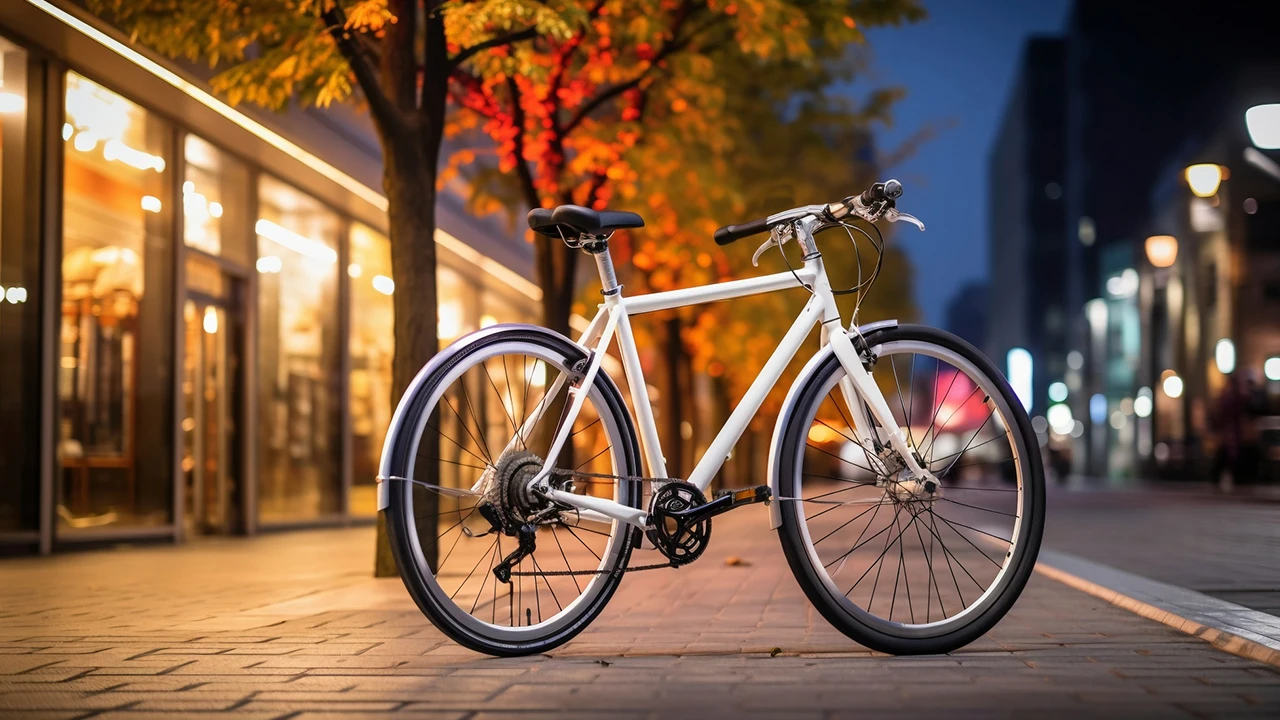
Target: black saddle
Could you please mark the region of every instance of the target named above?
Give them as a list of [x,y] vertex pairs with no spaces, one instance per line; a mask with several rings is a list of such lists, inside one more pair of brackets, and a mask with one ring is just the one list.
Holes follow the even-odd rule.
[[605,210],[599,211],[576,205],[562,205],[554,209],[536,208],[528,213],[527,218],[530,228],[539,233],[556,238],[575,238],[580,235],[585,234],[596,236],[605,235],[619,229],[644,227],[644,221],[639,215],[631,212]]

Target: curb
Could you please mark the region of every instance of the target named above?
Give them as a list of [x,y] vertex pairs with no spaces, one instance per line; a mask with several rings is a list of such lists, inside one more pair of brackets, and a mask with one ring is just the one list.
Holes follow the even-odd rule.
[[1208,642],[1220,650],[1280,668],[1280,618],[1186,589],[1129,573],[1062,552],[1043,549],[1035,570],[1045,576],[1141,616],[1164,624]]

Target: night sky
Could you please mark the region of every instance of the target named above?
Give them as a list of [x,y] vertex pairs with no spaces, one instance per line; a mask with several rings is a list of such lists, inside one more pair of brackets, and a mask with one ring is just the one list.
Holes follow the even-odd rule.
[[1070,0],[926,0],[929,18],[905,27],[869,30],[867,34],[874,58],[870,69],[854,86],[855,95],[875,86],[894,85],[905,87],[908,96],[895,107],[893,126],[879,131],[876,139],[882,151],[890,151],[926,126],[939,127],[938,134],[901,165],[885,168],[884,173],[902,180],[906,189],[899,208],[923,219],[928,230],[923,234],[901,223],[893,239],[910,254],[916,268],[916,300],[928,323],[942,325],[948,300],[966,280],[985,276],[987,264],[987,159],[1012,87],[1023,41],[1032,34],[1058,34],[1064,26]]

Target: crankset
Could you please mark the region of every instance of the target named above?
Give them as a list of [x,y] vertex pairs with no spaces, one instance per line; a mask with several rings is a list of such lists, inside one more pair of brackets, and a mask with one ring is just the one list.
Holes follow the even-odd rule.
[[766,485],[736,490],[718,491],[710,503],[697,487],[687,482],[675,480],[663,484],[653,495],[651,500],[650,523],[647,536],[657,549],[675,565],[683,565],[693,562],[705,551],[711,532],[711,518],[743,505],[769,501],[772,493]]

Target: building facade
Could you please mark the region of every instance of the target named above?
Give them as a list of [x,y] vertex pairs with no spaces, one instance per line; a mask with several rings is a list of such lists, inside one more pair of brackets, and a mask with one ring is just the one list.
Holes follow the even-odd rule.
[[[392,296],[390,261],[377,146],[358,117],[297,111],[280,116],[229,107],[211,95],[195,73],[155,57],[69,3],[15,0],[0,6],[0,439],[0,552],[48,552],[62,547],[140,538],[181,539],[202,535],[351,522],[375,514],[374,473],[391,412]],[[527,277],[529,248],[496,223],[469,217],[458,197],[443,192],[440,201],[440,332],[444,341],[493,322],[531,320],[539,293]]]
[[1065,77],[1063,41],[1053,38],[1032,38],[1024,48],[1020,70],[989,160],[989,259],[985,351],[1002,364],[1016,348],[1028,351],[1031,359],[1029,384],[1024,402],[1032,412],[1042,413],[1049,403],[1048,388],[1052,382],[1062,380],[1065,370],[1067,306],[1065,265],[1066,251],[1063,229],[1065,219],[1064,184]]
[[[1268,27],[1246,12],[1203,13],[1203,4],[1181,0],[1164,3],[1158,13],[1143,5],[1076,0],[1061,41],[1032,40],[991,159],[991,197],[1033,195],[1046,186],[1032,159],[1028,138],[1043,134],[1057,144],[1058,199],[1032,234],[1032,211],[992,202],[990,354],[998,358],[1011,347],[1028,348],[1035,360],[1033,421],[1050,447],[1070,448],[1075,472],[1116,481],[1156,476],[1212,479],[1224,446],[1260,447],[1259,461],[1268,458],[1263,428],[1273,422],[1280,378],[1280,315],[1271,298],[1280,282],[1274,203],[1280,193],[1276,148],[1256,146],[1246,130],[1246,110],[1280,102],[1280,53]],[[1036,46],[1057,42],[1056,66],[1040,83],[1052,113],[1038,118],[1027,113],[1028,79],[1037,77]],[[1237,380],[1251,400],[1225,398],[1238,410],[1224,411],[1225,391]],[[1211,190],[1192,183],[1191,166],[1218,178]],[[1060,317],[1034,298],[1037,291],[1062,308]],[[1263,371],[1273,356],[1276,379]]]

